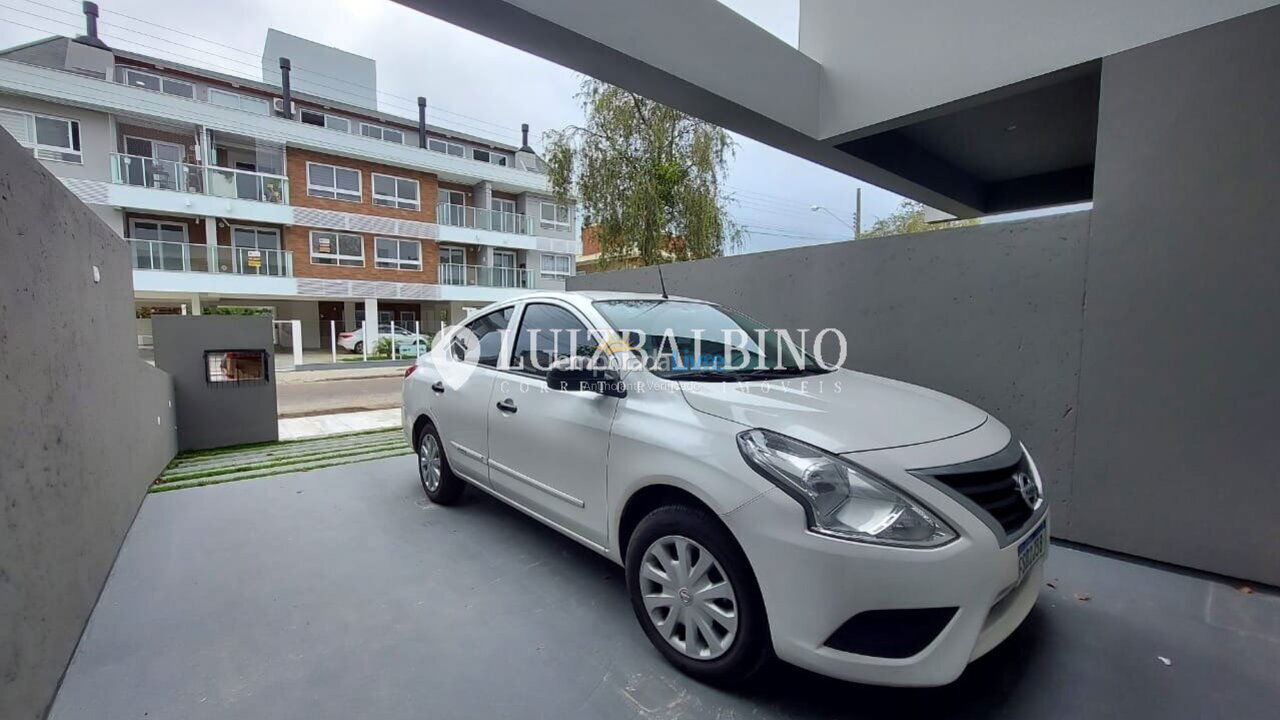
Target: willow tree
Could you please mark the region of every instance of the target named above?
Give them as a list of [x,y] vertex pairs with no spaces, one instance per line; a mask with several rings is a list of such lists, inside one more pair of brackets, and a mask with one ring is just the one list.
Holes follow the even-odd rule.
[[574,197],[601,244],[601,265],[605,267],[636,258],[642,265],[719,256],[740,244],[740,231],[726,214],[727,198],[721,191],[721,180],[735,146],[726,131],[661,104],[603,82],[587,78],[576,96],[583,106],[586,124],[549,132],[544,137],[551,187],[561,203]]

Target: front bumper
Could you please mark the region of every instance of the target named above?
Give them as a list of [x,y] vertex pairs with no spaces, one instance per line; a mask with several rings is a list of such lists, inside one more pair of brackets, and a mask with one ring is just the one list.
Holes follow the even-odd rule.
[[[764,599],[774,650],[780,659],[827,676],[865,683],[906,686],[939,686],[954,681],[969,663],[1002,642],[1027,617],[1043,582],[1043,559],[1019,578],[1018,543],[1043,523],[1047,534],[1048,514],[1012,543],[1003,548],[977,518],[946,513],[961,535],[955,541],[935,549],[911,549],[847,542],[808,532],[800,504],[780,490],[771,490],[723,517],[751,561]],[[875,657],[836,650],[823,644],[839,626],[859,613],[878,609],[959,608],[935,638],[922,650],[906,658]]]

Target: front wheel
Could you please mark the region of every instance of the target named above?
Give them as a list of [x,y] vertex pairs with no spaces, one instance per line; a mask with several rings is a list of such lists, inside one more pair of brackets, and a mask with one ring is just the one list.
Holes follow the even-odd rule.
[[436,428],[428,421],[419,432],[416,445],[421,484],[428,498],[435,504],[448,505],[456,503],[465,488],[464,481],[451,472],[445,456],[442,443]]
[[715,517],[701,509],[684,506],[664,506],[653,511],[639,523],[628,544],[626,559],[627,585],[635,615],[654,646],[678,669],[702,681],[719,684],[737,684],[748,679],[763,666],[770,654],[770,642],[762,598],[747,559],[727,529]]
[[353,352],[356,354],[362,354],[364,345],[363,341],[358,341],[353,348]]

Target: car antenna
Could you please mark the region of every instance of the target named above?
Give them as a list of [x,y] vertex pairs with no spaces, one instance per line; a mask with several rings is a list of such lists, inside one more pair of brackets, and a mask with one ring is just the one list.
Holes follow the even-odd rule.
[[662,294],[663,299],[669,299],[662,273],[661,266],[657,266],[657,272],[659,277]]

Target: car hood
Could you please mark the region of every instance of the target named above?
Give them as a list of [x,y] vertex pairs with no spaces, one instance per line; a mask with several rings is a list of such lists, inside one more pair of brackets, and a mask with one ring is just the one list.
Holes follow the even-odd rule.
[[687,402],[696,410],[749,427],[766,428],[800,440],[832,453],[849,453],[925,443],[961,434],[981,426],[989,418],[984,411],[950,396],[910,384],[847,370],[841,370],[805,378],[737,383],[679,382]]

